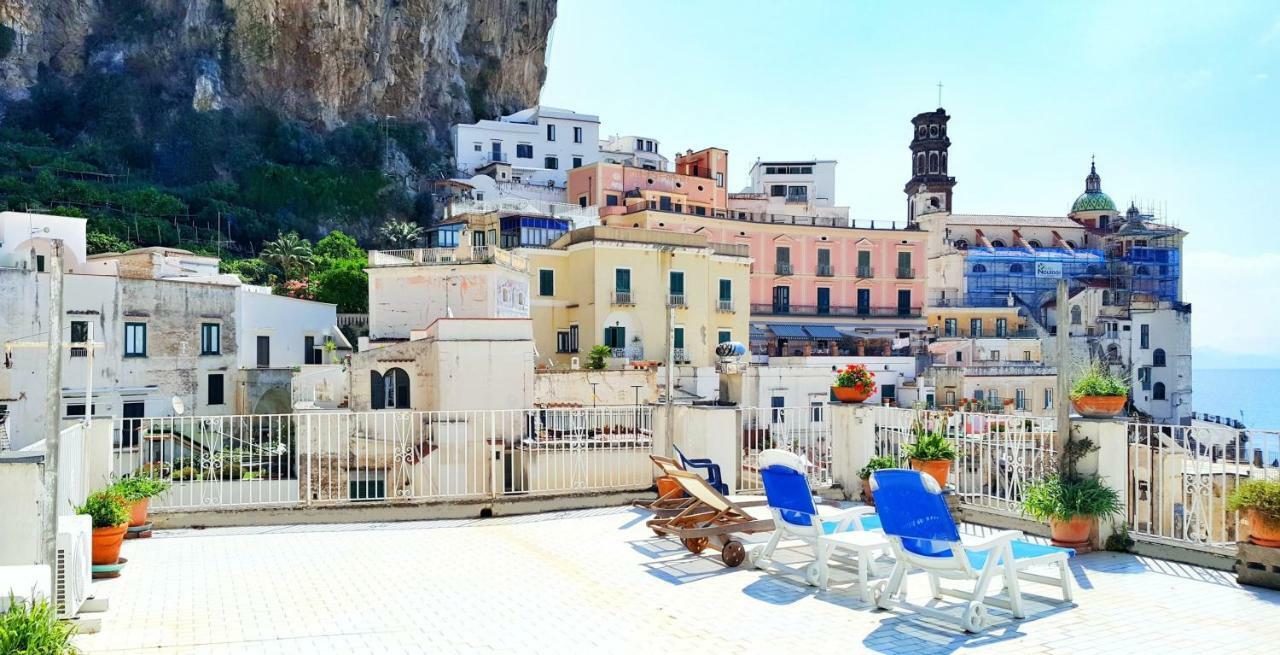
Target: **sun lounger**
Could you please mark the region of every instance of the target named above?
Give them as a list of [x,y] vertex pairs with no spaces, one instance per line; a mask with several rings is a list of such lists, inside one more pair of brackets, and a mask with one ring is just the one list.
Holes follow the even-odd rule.
[[753,516],[747,509],[727,498],[698,475],[684,471],[672,471],[671,476],[690,499],[689,505],[673,516],[654,518],[645,524],[657,533],[677,537],[690,552],[697,554],[708,548],[720,550],[722,560],[727,566],[736,567],[746,559],[745,545],[735,535],[770,531],[775,527],[772,519]]

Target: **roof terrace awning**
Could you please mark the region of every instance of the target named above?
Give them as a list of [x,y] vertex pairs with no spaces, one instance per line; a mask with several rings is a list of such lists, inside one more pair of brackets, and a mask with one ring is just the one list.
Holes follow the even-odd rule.
[[845,335],[836,330],[833,326],[827,325],[807,325],[803,328],[812,338],[823,340],[841,340]]
[[801,325],[778,324],[768,324],[769,329],[777,338],[796,339],[808,339],[812,338]]

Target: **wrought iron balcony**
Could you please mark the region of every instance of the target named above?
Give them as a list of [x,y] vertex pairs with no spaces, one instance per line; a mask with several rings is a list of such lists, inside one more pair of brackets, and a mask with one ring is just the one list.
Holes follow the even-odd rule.
[[687,348],[674,348],[674,362],[680,364],[686,364],[691,361]]
[[751,304],[751,313],[755,315],[848,316],[861,317],[893,317],[918,318],[921,314],[921,307],[882,307],[860,306],[818,305],[801,305],[775,303],[771,304]]
[[612,294],[612,305],[631,305],[635,304],[633,300],[632,292],[628,290],[629,291],[614,291]]
[[732,299],[719,299],[717,305],[717,311],[722,312],[730,312],[730,313],[734,311],[734,305]]
[[667,295],[667,306],[675,308],[683,308],[687,307],[686,296],[682,293],[672,293]]
[[915,268],[899,267],[896,270],[896,275],[897,279],[915,279]]
[[873,272],[873,268],[870,266],[858,266],[856,269],[856,277],[865,279],[874,277]]
[[816,268],[816,275],[820,277],[834,277],[834,267],[829,264],[818,264]]
[[776,262],[775,269],[775,273],[778,275],[792,275],[793,270],[790,262]]

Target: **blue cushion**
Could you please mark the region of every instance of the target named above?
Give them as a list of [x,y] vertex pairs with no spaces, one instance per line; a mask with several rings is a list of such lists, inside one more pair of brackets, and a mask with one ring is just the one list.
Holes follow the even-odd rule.
[[[879,515],[872,515],[864,516],[859,518],[863,530],[873,530],[882,529]],[[823,526],[825,534],[834,534],[838,525],[838,521],[824,519]]]
[[[1036,558],[1057,553],[1065,553],[1067,558],[1076,555],[1073,549],[1037,544],[1020,540],[1016,540],[1011,543],[1014,561]],[[993,551],[981,551],[965,550],[971,566],[975,569],[980,569],[985,565],[988,554]]]

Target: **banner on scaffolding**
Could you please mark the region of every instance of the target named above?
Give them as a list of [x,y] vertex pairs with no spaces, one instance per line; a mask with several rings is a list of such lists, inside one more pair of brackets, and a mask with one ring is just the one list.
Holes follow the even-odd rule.
[[1037,262],[1035,266],[1035,273],[1037,277],[1061,278],[1063,275],[1063,267],[1061,262]]

